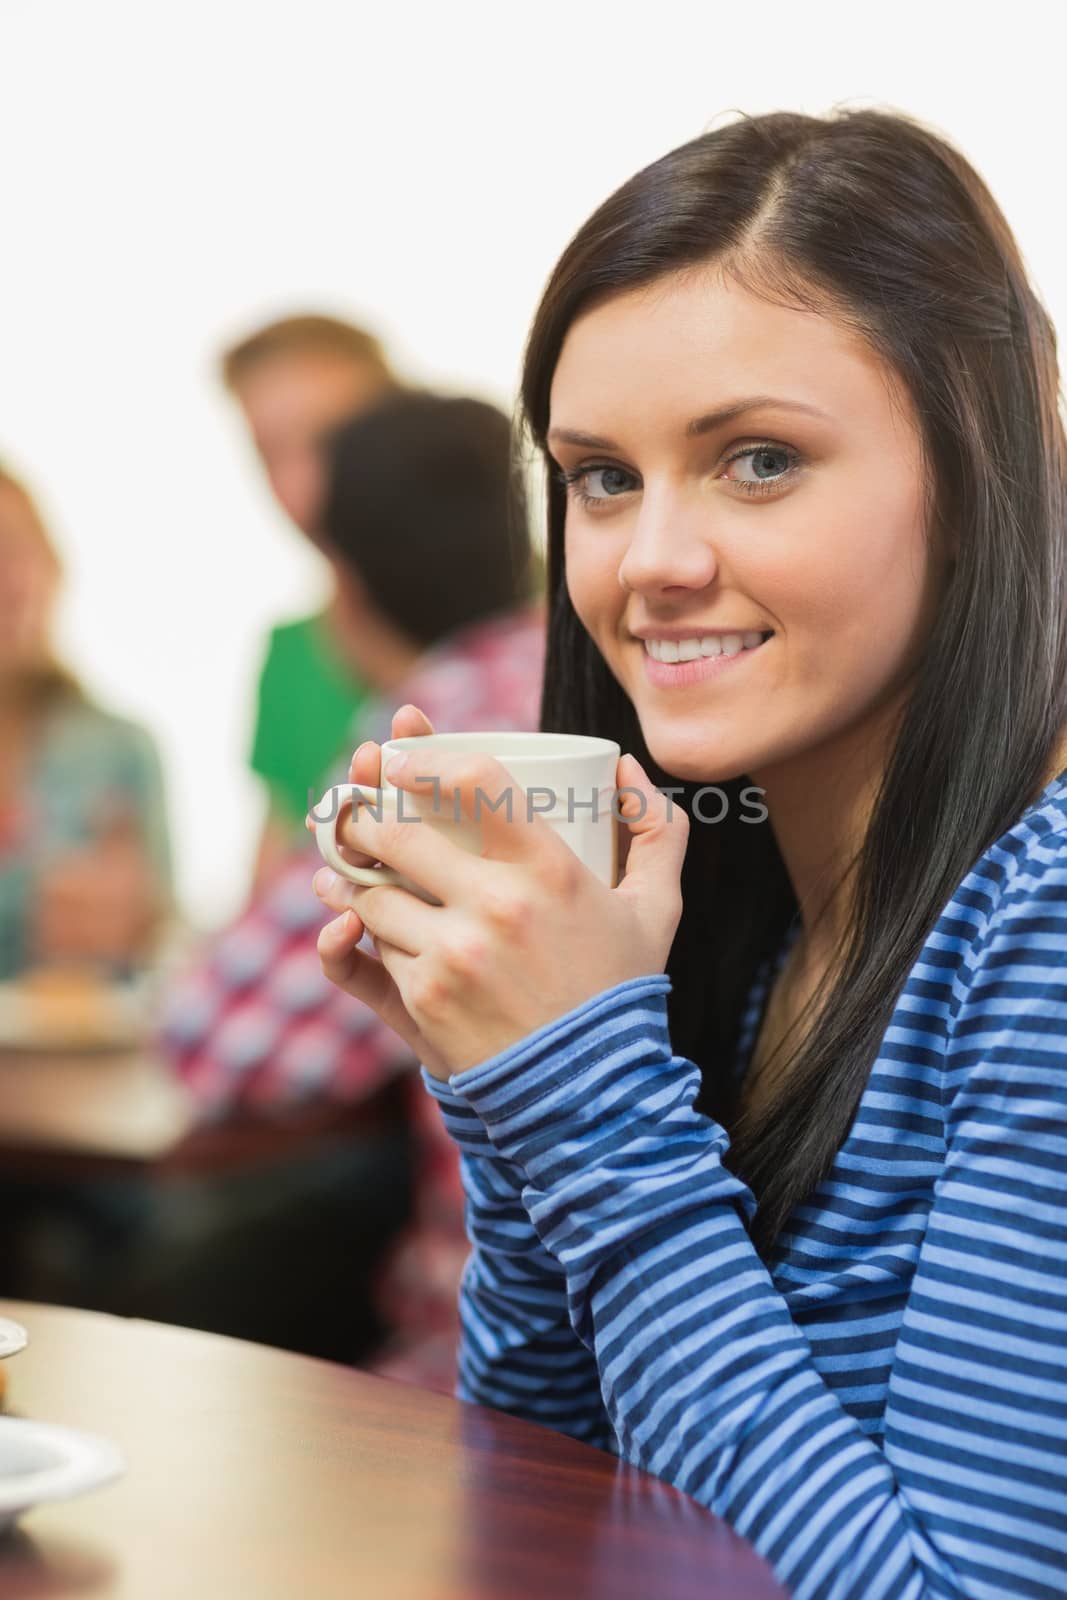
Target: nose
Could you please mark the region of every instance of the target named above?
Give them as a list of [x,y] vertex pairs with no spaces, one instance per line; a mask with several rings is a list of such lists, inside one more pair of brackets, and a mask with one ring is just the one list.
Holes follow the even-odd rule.
[[718,560],[708,522],[707,509],[695,507],[684,495],[667,491],[653,495],[646,486],[630,540],[618,569],[619,582],[626,589],[646,595],[665,594],[673,590],[700,590],[712,583],[718,573]]

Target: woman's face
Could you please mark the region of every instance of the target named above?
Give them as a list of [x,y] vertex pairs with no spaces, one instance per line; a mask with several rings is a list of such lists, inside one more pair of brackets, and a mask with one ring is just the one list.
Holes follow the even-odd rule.
[[565,339],[551,389],[550,450],[569,478],[565,544],[567,581],[574,608],[637,712],[651,755],[668,773],[701,782],[764,774],[864,728],[899,695],[928,630],[941,583],[928,554],[920,440],[909,397],[870,348],[831,317],[767,303],[708,269],[676,275],[606,302],[577,319]]

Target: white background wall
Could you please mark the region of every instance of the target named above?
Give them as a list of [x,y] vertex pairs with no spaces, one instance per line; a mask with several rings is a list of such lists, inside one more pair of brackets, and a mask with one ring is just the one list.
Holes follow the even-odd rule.
[[99,697],[155,729],[166,764],[182,894],[196,919],[212,922],[236,905],[245,877],[258,797],[243,767],[260,639],[269,621],[312,604],[319,579],[313,560],[273,510],[213,369],[218,347],[262,317],[319,307],[372,323],[410,375],[511,403],[525,328],[553,259],[588,212],[631,172],[735,109],[825,111],[837,103],[894,104],[946,131],[985,174],[1015,229],[1054,318],[1067,324],[1063,200],[1065,15],[1062,0],[862,4],[640,0],[365,4],[344,0],[0,0],[0,452],[37,487],[68,565],[63,642]]

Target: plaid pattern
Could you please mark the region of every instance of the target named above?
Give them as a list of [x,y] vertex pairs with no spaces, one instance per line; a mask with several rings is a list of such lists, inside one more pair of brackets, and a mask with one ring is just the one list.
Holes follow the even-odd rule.
[[323,1097],[346,1101],[373,1094],[393,1071],[410,1064],[410,1055],[397,1036],[371,1013],[324,980],[316,952],[317,933],[329,917],[310,890],[310,880],[322,860],[313,846],[295,851],[257,903],[200,951],[192,967],[172,984],[164,1005],[162,1043],[166,1054],[197,1100],[204,1120],[223,1118],[234,1106],[270,1114]]
[[[399,1243],[380,1284],[380,1305],[395,1335],[377,1369],[450,1391],[453,1378],[458,1280],[467,1249],[457,1154],[419,1080],[408,1047],[372,1013],[323,978],[316,953],[317,935],[329,916],[311,891],[310,880],[322,860],[311,842],[294,850],[268,887],[237,921],[202,946],[190,967],[173,981],[164,1004],[159,1043],[165,1056],[198,1102],[204,1121],[218,1121],[237,1108],[268,1115],[324,1098],[349,1103],[372,1096],[399,1073],[410,1074],[410,1109],[420,1147],[413,1225]],[[351,741],[388,738],[393,708],[409,702],[422,708],[439,731],[537,728],[544,641],[544,616],[537,610],[501,617],[468,629],[423,656],[416,671],[385,700],[373,700],[362,707]]]

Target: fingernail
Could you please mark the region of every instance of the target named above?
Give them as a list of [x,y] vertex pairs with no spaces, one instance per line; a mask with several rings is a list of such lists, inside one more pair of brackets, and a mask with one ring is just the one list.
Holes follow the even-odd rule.
[[366,740],[362,742],[357,748],[353,755],[350,765],[349,771],[351,772],[359,758],[363,749],[367,748],[373,741]]
[[405,770],[408,763],[408,757],[403,754],[399,754],[391,758],[385,770],[385,776],[392,779]]
[[323,867],[316,872],[313,879],[313,888],[320,897],[324,898],[330,894],[339,882],[338,876],[331,868]]

